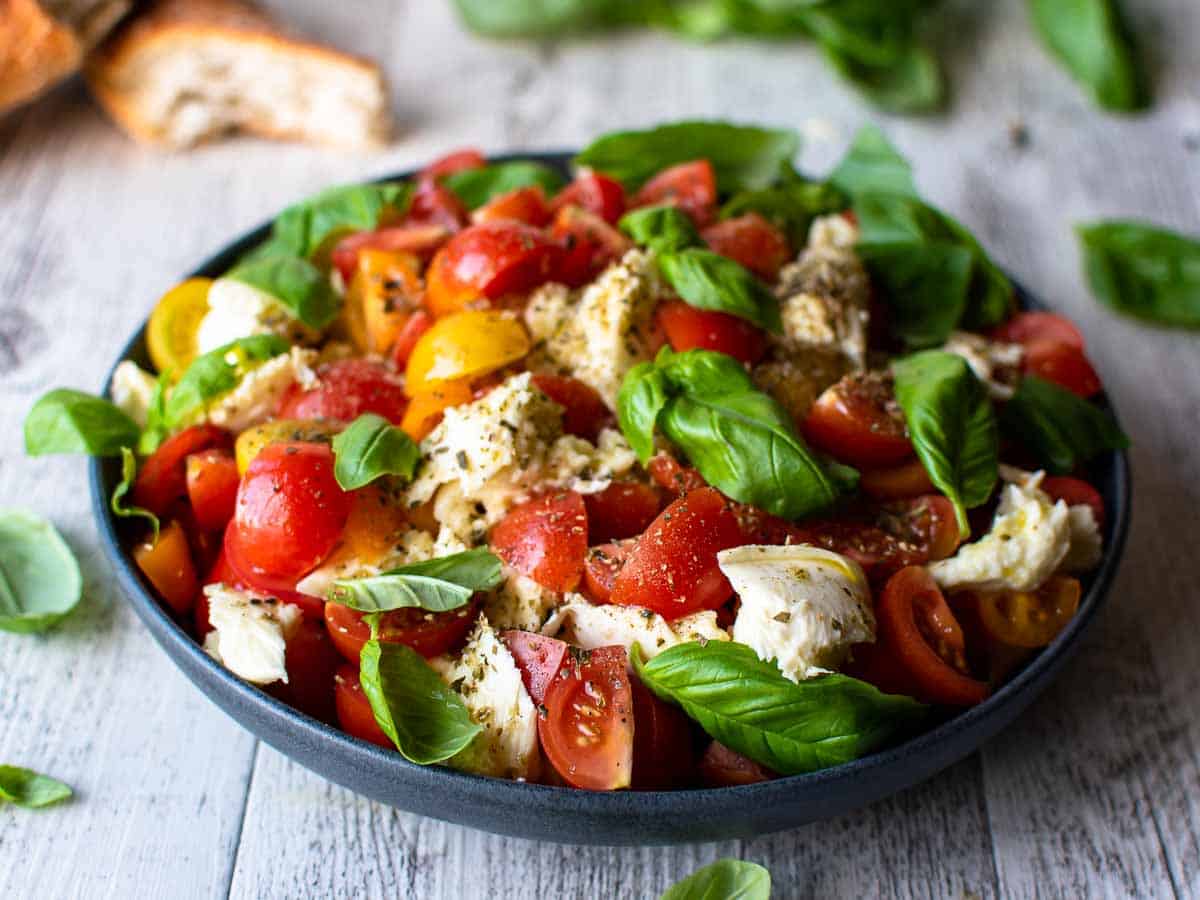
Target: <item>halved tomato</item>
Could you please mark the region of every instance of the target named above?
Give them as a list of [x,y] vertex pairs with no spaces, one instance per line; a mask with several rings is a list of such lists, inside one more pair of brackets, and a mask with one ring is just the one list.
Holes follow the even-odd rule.
[[1102,496],[1092,485],[1082,479],[1066,476],[1052,476],[1044,479],[1041,484],[1041,489],[1054,500],[1063,500],[1068,506],[1083,505],[1090,506],[1097,526],[1103,528],[1106,513]]
[[656,316],[672,348],[679,352],[691,349],[703,349],[724,353],[746,364],[752,365],[760,360],[767,350],[767,336],[763,331],[744,319],[724,312],[698,309],[680,300],[669,300],[659,305]]
[[551,212],[542,189],[538,185],[519,188],[494,198],[471,214],[471,220],[473,224],[496,221],[516,221],[535,226],[543,226],[550,220]]
[[625,210],[625,193],[621,184],[608,176],[595,172],[584,172],[579,175],[565,188],[554,197],[552,203],[552,210],[556,213],[565,207],[576,206],[598,216],[610,225],[615,225]]
[[595,443],[602,430],[615,424],[615,418],[595,388],[576,378],[549,374],[536,374],[532,376],[533,385],[564,408],[563,429],[565,433],[577,436]]
[[[415,608],[406,608],[384,613],[381,617],[378,634],[379,641],[404,644],[426,658],[432,658],[453,649],[463,641],[477,618],[480,604],[477,600],[460,608],[440,613],[431,613]],[[324,616],[326,627],[335,646],[345,659],[357,665],[363,645],[371,638],[370,628],[362,619],[362,613],[333,602],[324,604]]]
[[542,704],[549,686],[560,670],[569,650],[569,644],[555,638],[535,633],[517,630],[508,630],[501,633],[501,638],[512,655],[521,673],[524,686],[535,704]]
[[357,232],[341,239],[332,250],[331,261],[340,273],[346,286],[350,284],[357,270],[361,251],[368,249],[392,252],[411,253],[426,262],[451,236],[451,230],[441,225],[404,225],[383,227],[372,231]]
[[233,517],[240,477],[236,460],[232,452],[225,449],[213,448],[188,455],[185,461],[186,488],[196,524],[201,529],[207,531],[222,531]]
[[335,701],[338,722],[342,730],[355,737],[388,749],[394,749],[394,745],[378,725],[369,701],[362,689],[358,669],[350,664],[341,664],[335,675]]
[[605,604],[610,601],[613,585],[636,541],[630,538],[626,540],[602,544],[589,548],[585,561],[583,590],[588,599],[596,604]]
[[703,228],[715,219],[718,194],[715,173],[710,161],[701,159],[672,166],[660,172],[644,184],[630,200],[629,207],[633,209],[660,204],[676,206],[690,217],[698,227]]
[[587,544],[587,513],[581,494],[573,491],[560,491],[535,497],[515,507],[491,530],[490,543],[494,552],[510,566],[550,590],[562,592],[574,590],[582,577]]
[[773,282],[778,276],[780,269],[791,258],[791,249],[784,233],[755,211],[747,214],[715,223],[705,228],[701,235],[703,239],[714,252],[733,260],[769,282]]
[[148,510],[163,519],[177,500],[187,500],[186,459],[189,455],[213,448],[232,450],[233,439],[230,433],[216,426],[206,424],[189,427],[167,439],[142,464],[137,473],[131,493],[132,504]]
[[277,409],[277,417],[283,419],[325,419],[348,423],[364,413],[375,413],[395,424],[402,421],[408,402],[402,382],[384,364],[363,358],[352,358],[329,363],[316,369],[319,382],[315,387],[306,389],[295,383],[281,399]]
[[911,458],[914,452],[907,430],[903,413],[895,399],[890,380],[882,372],[866,372],[846,376],[823,392],[802,423],[802,432],[809,443],[839,460],[861,467],[884,467],[897,465]]
[[540,229],[519,222],[495,221],[472,226],[455,235],[435,256],[426,274],[426,305],[435,318],[461,310],[469,304],[489,301],[510,293],[518,294],[526,292],[549,280],[558,269],[563,252],[562,248]]
[[1078,609],[1082,590],[1078,579],[1054,575],[1035,591],[1008,591],[976,594],[980,622],[990,638],[1005,645],[1030,649],[1043,647],[1052,642],[1073,617]]
[[555,279],[570,286],[580,286],[592,280],[611,263],[621,258],[634,245],[629,239],[600,216],[577,206],[566,206],[558,210],[550,229],[551,236],[564,247]]
[[695,760],[692,744],[690,720],[678,707],[669,704],[658,698],[635,677],[630,677],[635,722],[633,756],[632,787],[639,790],[668,789],[687,782],[692,776]]
[[465,226],[469,219],[469,211],[452,191],[435,181],[424,179],[419,179],[408,208],[402,223],[404,227],[437,226],[455,232]]

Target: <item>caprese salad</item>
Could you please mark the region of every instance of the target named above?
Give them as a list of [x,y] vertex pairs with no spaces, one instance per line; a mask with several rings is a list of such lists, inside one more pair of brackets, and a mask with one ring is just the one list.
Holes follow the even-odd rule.
[[571,180],[537,160],[490,161],[471,149],[446,156],[409,179],[335,188],[282,212],[266,240],[219,277],[188,279],[160,299],[147,325],[148,366],[121,362],[108,401],[61,389],[41,399],[25,426],[41,453],[75,449],[124,457],[112,509],[129,520],[131,555],[168,610],[231,672],[315,717],[421,764],[443,764],[478,774],[599,790],[735,785],[832,766],[861,756],[985,698],[1073,618],[1086,574],[1103,556],[1104,501],[1088,479],[1089,461],[1128,442],[1094,397],[1102,390],[1078,329],[1061,315],[1017,310],[1012,286],[966,229],[919,197],[908,165],[875,128],[864,130],[830,176],[814,181],[793,169],[797,140],[789,131],[693,121],[601,137],[573,160]]

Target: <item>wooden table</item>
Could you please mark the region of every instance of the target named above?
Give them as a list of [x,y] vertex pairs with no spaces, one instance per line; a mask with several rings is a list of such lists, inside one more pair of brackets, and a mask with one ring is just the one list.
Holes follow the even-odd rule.
[[[1147,116],[1101,116],[1035,46],[1019,1],[951,4],[943,44],[957,98],[947,117],[900,121],[875,115],[801,44],[685,45],[655,34],[558,44],[494,44],[465,36],[445,3],[357,0],[342,17],[328,3],[278,1],[302,27],[387,61],[402,127],[396,144],[372,157],[238,140],[171,156],[140,148],[114,131],[75,84],[0,124],[0,479],[0,505],[25,507],[53,518],[78,553],[86,576],[86,600],[63,626],[45,636],[0,635],[0,761],[37,767],[75,785],[76,801],[41,814],[0,808],[0,896],[13,897],[367,896],[461,898],[651,897],[700,864],[731,854],[769,865],[780,897],[935,896],[1200,896],[1200,379],[1199,339],[1133,324],[1097,306],[1082,284],[1071,224],[1101,216],[1139,216],[1200,234],[1200,6],[1193,0],[1149,0],[1128,4],[1153,44],[1159,103]],[[62,383],[95,391],[119,348],[163,289],[229,238],[318,187],[404,169],[464,143],[491,151],[572,147],[603,130],[692,116],[724,117],[797,126],[806,136],[805,167],[820,172],[837,158],[855,128],[874,115],[914,161],[924,193],[968,224],[1002,264],[1053,305],[1077,319],[1132,436],[1136,494],[1133,534],[1108,607],[1077,658],[1026,715],[982,751],[924,785],[835,821],[752,841],[647,850],[562,847],[497,837],[393,811],[325,782],[254,739],[205,700],[154,645],[122,599],[99,552],[86,497],[85,462],[76,458],[25,459],[19,424],[36,395]]]

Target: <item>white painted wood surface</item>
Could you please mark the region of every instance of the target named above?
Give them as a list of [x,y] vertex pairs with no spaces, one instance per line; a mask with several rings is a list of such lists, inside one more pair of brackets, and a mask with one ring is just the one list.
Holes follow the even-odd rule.
[[[1128,4],[1152,47],[1159,102],[1148,115],[1119,119],[1098,114],[1034,45],[1020,1],[950,3],[942,38],[956,96],[950,115],[917,121],[875,116],[801,44],[729,43],[700,48],[653,34],[551,44],[489,44],[464,35],[444,2],[363,0],[337,4],[277,0],[273,6],[314,33],[387,61],[403,128],[394,146],[369,157],[238,140],[171,157],[136,147],[110,128],[76,84],[0,123],[0,415],[0,505],[27,507],[54,519],[83,561],[88,593],[79,614],[43,638],[0,635],[0,761],[36,766],[75,785],[76,802],[37,814],[0,808],[0,897],[364,896],[454,898],[651,897],[697,865],[733,854],[769,865],[780,897],[1200,896],[1200,553],[1200,337],[1137,326],[1097,308],[1082,285],[1070,224],[1098,216],[1139,216],[1200,234],[1200,6],[1193,0],[1140,0]],[[36,394],[59,383],[95,390],[121,343],[163,289],[228,238],[317,187],[407,168],[455,146],[473,143],[489,151],[570,147],[601,131],[689,116],[720,116],[798,126],[807,134],[804,164],[819,171],[835,159],[857,125],[874,116],[914,160],[924,192],[973,228],[1002,264],[1079,322],[1134,440],[1135,508],[1133,535],[1108,608],[1080,655],[1034,708],[981,752],[923,786],[839,820],[753,841],[664,849],[571,848],[500,838],[396,812],[326,783],[245,734],[184,681],[124,605],[97,550],[80,459],[24,459],[18,426]]]

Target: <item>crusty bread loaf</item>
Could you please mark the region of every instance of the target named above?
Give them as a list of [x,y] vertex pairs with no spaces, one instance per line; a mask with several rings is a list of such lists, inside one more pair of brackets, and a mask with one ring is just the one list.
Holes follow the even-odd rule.
[[92,92],[114,120],[141,141],[181,148],[235,130],[273,138],[296,139],[351,146],[371,146],[386,141],[391,127],[390,106],[384,77],[375,63],[289,36],[258,8],[235,0],[158,0],[145,12],[133,17],[101,46],[86,64],[86,77]]

